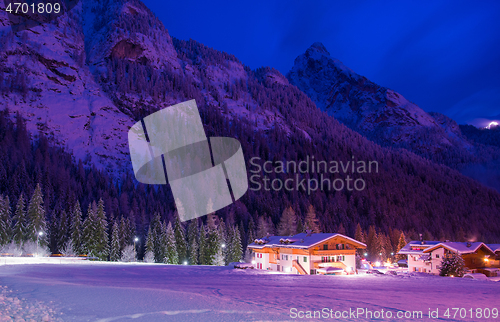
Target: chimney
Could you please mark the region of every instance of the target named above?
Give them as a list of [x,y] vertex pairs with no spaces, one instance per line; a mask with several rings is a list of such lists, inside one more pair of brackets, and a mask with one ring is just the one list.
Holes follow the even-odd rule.
[[469,248],[471,247],[471,243],[469,242],[467,242],[466,247]]
[[312,234],[312,230],[306,230],[306,237],[310,237]]

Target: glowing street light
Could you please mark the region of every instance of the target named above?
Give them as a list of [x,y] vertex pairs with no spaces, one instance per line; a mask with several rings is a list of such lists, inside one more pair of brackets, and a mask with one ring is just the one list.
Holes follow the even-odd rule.
[[186,260],[185,262],[184,260],[183,265],[187,265],[188,264]]
[[365,257],[369,254],[365,252],[364,255]]
[[133,240],[134,242],[134,250],[136,254],[137,257],[137,249],[136,244],[139,240],[139,239],[136,235]]
[[39,238],[43,236],[44,232],[43,234],[43,231],[39,231],[41,232],[38,232],[37,237],[37,257],[39,254]]
[[255,262],[257,261],[253,260],[250,262],[254,265],[257,263]]
[[224,248],[227,246],[224,244],[222,244],[221,247]]

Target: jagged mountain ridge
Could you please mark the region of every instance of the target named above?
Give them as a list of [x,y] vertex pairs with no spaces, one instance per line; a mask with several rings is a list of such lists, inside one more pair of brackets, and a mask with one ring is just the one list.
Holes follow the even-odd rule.
[[[364,77],[357,74],[339,61],[331,57],[324,45],[320,43],[315,43],[295,59],[294,65],[287,76],[291,84],[295,85],[309,96],[315,102],[318,107],[339,120],[348,126],[378,143],[389,146],[410,146],[415,150],[437,152],[452,146],[468,147],[469,143],[459,136],[449,136],[447,130],[442,130],[441,125],[430,115],[395,91],[378,85]],[[423,144],[417,141],[423,133],[432,133],[434,142]]]

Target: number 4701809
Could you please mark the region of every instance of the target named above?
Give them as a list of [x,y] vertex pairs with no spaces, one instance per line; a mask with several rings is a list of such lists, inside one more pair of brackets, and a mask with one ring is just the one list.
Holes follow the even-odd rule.
[[490,318],[495,319],[499,317],[499,313],[497,308],[478,308],[474,309],[472,308],[468,309],[462,308],[449,308],[444,312],[444,317],[449,318],[459,318],[463,319],[467,318],[474,319],[486,319]]
[[17,2],[15,3],[9,3],[5,11],[12,14],[49,14],[53,13],[58,14],[61,10],[61,4],[56,2],[57,3],[49,3],[51,2],[43,3],[41,2],[36,4],[34,3],[30,4],[21,2]]

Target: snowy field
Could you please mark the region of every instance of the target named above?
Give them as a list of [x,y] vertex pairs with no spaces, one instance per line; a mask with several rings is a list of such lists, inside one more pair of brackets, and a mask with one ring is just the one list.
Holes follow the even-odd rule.
[[[11,264],[14,259],[0,259],[0,321],[59,321],[286,321],[307,320],[307,311],[320,311],[331,310],[327,319],[316,316],[318,320],[335,320],[335,311],[342,321],[417,321],[428,320],[428,312],[438,310],[439,320],[455,321],[460,320],[480,321],[486,319],[474,317],[460,318],[460,311],[453,319],[453,310],[448,318],[443,315],[448,308],[462,308],[476,315],[476,308],[500,309],[500,282],[472,280],[431,276],[411,276],[407,274],[399,276],[375,275],[347,276],[311,276],[289,275],[252,270],[239,270],[226,267],[198,266],[175,266],[155,264],[118,264],[58,259],[44,259],[45,263],[26,263],[27,259]],[[399,311],[422,311],[423,318],[396,318]],[[383,310],[384,318],[375,319],[377,313]],[[348,310],[361,314],[354,317]],[[387,318],[388,312],[392,314],[393,318]],[[368,315],[367,311],[372,311],[372,318]]]

